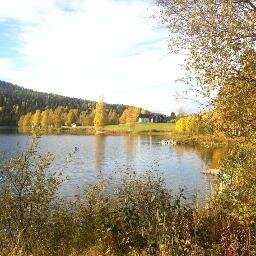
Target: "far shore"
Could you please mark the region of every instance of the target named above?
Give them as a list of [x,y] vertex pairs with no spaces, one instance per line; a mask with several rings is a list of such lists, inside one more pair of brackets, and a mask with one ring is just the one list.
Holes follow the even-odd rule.
[[32,129],[29,127],[22,127],[17,130],[21,133],[30,133],[34,131],[43,134],[66,134],[89,135],[94,135],[98,134],[107,135],[123,135],[150,134],[165,135],[175,130],[175,124],[171,123],[136,123],[135,125],[131,126],[125,124],[113,125],[108,125],[101,128],[97,129],[93,126],[79,126],[73,127],[67,126],[63,126],[59,128],[51,127],[47,129]]
[[18,129],[18,127],[16,126],[0,126],[0,130],[4,130],[13,129]]
[[133,127],[129,126],[125,124],[113,125],[108,125],[103,128],[96,130],[94,126],[79,126],[75,127],[63,126],[59,128],[40,129],[22,128],[18,128],[18,132],[22,134],[28,134],[35,133],[39,135],[67,135],[102,136],[108,135],[117,136],[135,136],[139,135],[154,136],[160,136],[164,139],[171,139],[175,141],[175,144],[181,145],[185,145],[217,148],[220,147],[225,147],[232,143],[236,141],[240,141],[242,143],[244,139],[243,137],[231,138],[228,139],[224,134],[204,134],[178,133],[175,129],[175,124],[171,123],[136,123]]

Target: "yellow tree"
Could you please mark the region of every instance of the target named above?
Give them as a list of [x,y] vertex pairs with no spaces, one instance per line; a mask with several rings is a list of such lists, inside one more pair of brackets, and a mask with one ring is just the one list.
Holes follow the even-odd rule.
[[180,133],[185,132],[186,130],[186,124],[185,117],[181,117],[183,118],[179,118],[176,122],[175,126],[175,130]]
[[75,109],[71,109],[68,113],[67,115],[65,124],[68,126],[71,126],[72,123],[76,123],[77,119],[77,111]]
[[32,123],[32,113],[30,112],[28,113],[24,116],[23,123],[23,127],[30,127]]
[[256,56],[255,52],[256,26],[256,1],[252,0],[228,0],[224,1],[218,0],[156,0],[161,7],[163,21],[168,27],[170,31],[169,46],[171,52],[186,52],[187,54],[185,65],[187,73],[185,77],[186,81],[190,84],[192,83],[196,85],[196,90],[200,92],[205,96],[214,95],[218,94],[217,99],[214,103],[215,112],[214,115],[218,128],[226,131],[233,130],[239,130],[246,135],[256,131],[255,116],[256,111],[255,102],[256,78],[255,74],[256,70]]
[[63,107],[59,107],[61,106],[57,107],[54,111],[53,120],[54,126],[58,128],[59,127],[60,127],[64,124],[63,119],[63,115],[64,111]]
[[36,110],[35,114],[32,116],[32,124],[34,127],[38,127],[40,125],[41,119],[41,111],[40,110]]
[[42,112],[41,125],[43,128],[48,128],[49,124],[49,110],[48,109]]
[[94,121],[94,125],[96,129],[103,128],[105,126],[106,120],[106,112],[104,100],[105,99],[101,98],[100,99],[97,103],[96,105]]
[[119,119],[119,121],[121,124],[125,124],[129,125],[130,130],[132,128],[133,128],[137,120],[138,115],[141,113],[141,109],[139,108],[133,107],[130,107],[126,108]]
[[49,126],[52,127],[53,127],[55,123],[54,122],[55,118],[55,114],[53,110],[51,109],[49,109]]
[[214,103],[214,111],[215,125],[218,129],[223,130],[229,134],[238,132],[244,135],[248,135],[253,132],[256,132],[256,103],[255,99],[256,91],[256,53],[253,51],[249,51],[246,55],[241,61],[240,66],[241,66],[240,71],[237,76],[229,79],[223,86],[219,92],[217,97]]
[[24,116],[25,115],[21,115],[18,122],[18,126],[21,127],[23,126]]
[[169,43],[170,51],[176,53],[185,51],[188,55],[186,59],[187,81],[190,82],[193,77],[198,83],[205,95],[222,86],[232,77],[235,77],[239,72],[240,61],[241,57],[251,50],[255,48],[256,20],[256,2],[253,0],[197,0],[156,0],[161,8],[162,21],[167,25],[170,31]]
[[121,124],[125,124],[126,122],[127,115],[128,111],[128,108],[124,110],[120,118],[119,119],[119,123]]
[[130,130],[134,129],[135,125],[136,121],[137,123],[137,118],[141,111],[141,109],[134,107],[129,107],[127,110],[126,123],[129,127],[129,131]]
[[197,133],[198,133],[199,129],[198,128],[199,122],[199,118],[195,116],[191,115],[188,116],[179,118],[176,123],[175,128],[177,132]]

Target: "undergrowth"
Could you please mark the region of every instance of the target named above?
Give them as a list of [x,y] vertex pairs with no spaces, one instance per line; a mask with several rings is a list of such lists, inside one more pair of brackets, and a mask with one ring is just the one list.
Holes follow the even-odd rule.
[[159,174],[153,171],[140,175],[130,171],[125,171],[111,179],[100,178],[97,183],[86,187],[83,195],[69,201],[64,201],[58,193],[62,178],[50,172],[49,168],[53,158],[52,154],[40,155],[34,145],[27,151],[19,154],[1,166],[0,201],[0,256],[33,255],[70,255],[74,256],[91,255],[168,255],[172,256],[187,255],[224,255],[227,250],[233,251],[235,255],[256,255],[256,195],[255,144],[240,144],[229,149],[222,165],[223,174],[218,189],[205,206],[198,207],[196,203],[188,204],[182,192],[178,195],[173,195],[170,190],[166,188],[164,181]]

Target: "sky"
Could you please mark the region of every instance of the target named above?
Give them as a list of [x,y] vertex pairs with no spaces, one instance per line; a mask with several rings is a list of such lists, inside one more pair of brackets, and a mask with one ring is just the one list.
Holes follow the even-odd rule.
[[144,108],[154,112],[169,114],[173,111],[178,112],[181,108],[186,112],[196,111],[196,106],[189,101],[176,100],[175,95],[185,89],[183,85],[174,82],[183,75],[181,66],[185,57],[181,55],[169,55],[168,50],[168,43],[169,31],[156,19],[151,16],[159,11],[153,0],[7,0],[0,0],[0,79],[42,92],[48,92],[91,100],[96,100],[103,95],[107,103],[118,103],[132,105]]

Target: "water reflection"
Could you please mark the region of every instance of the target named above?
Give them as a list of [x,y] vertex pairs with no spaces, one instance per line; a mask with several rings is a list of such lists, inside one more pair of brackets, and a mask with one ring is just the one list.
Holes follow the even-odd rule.
[[[39,142],[40,149],[44,152],[50,151],[56,156],[52,168],[55,170],[61,170],[65,176],[69,176],[69,181],[65,185],[66,194],[71,196],[74,191],[74,187],[81,187],[86,184],[94,182],[98,177],[114,175],[117,168],[123,170],[129,167],[138,172],[142,173],[150,169],[156,169],[162,174],[168,188],[172,189],[174,192],[178,192],[180,187],[185,187],[188,195],[196,193],[203,195],[207,194],[210,190],[212,185],[212,181],[211,177],[202,175],[201,170],[208,168],[217,168],[222,154],[222,150],[218,149],[211,150],[185,146],[160,145],[161,137],[151,136],[104,136],[100,135],[96,136],[74,136],[66,135],[56,136],[57,135],[48,136],[44,135]],[[25,149],[31,140],[28,136],[13,134],[0,134],[0,151],[4,151],[10,154],[16,151],[16,146],[18,142]],[[75,147],[79,149],[68,164],[66,164],[66,156],[71,152],[73,152]]]
[[217,149],[214,149],[212,153],[211,160],[210,168],[215,169],[220,167],[221,157],[223,156],[224,152],[224,150],[219,148],[220,149],[215,148]]
[[17,128],[15,127],[1,126],[0,127],[0,135],[3,134],[17,134],[18,132]]
[[102,174],[103,164],[104,160],[105,146],[105,141],[106,137],[103,135],[98,135],[94,136],[94,158],[96,174],[101,176]]
[[126,136],[125,138],[124,136],[124,141],[123,145],[124,153],[126,157],[126,164],[129,165],[129,163],[130,163],[133,158],[134,160],[134,152],[135,144],[134,146],[135,140],[134,136]]

